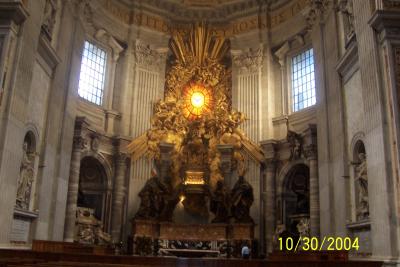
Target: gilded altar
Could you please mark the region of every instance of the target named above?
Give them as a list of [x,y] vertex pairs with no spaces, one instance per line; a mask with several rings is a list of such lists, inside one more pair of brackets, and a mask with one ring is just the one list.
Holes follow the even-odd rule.
[[[254,200],[253,189],[245,177],[247,156],[261,163],[265,158],[259,146],[251,141],[239,127],[248,118],[242,113],[231,108],[231,73],[230,42],[223,37],[215,35],[205,24],[196,24],[188,31],[176,30],[172,35],[170,46],[173,55],[167,72],[164,98],[155,104],[150,130],[132,141],[128,148],[132,154],[132,161],[145,155],[154,161],[154,170],[139,194],[141,201],[139,209],[132,221],[133,225],[134,254],[157,254],[161,251],[167,252],[172,249],[191,251],[202,250],[222,256],[238,256],[238,250],[245,244],[252,246],[254,222],[250,215],[250,208]],[[177,213],[183,210],[187,220],[182,223],[176,223]]]

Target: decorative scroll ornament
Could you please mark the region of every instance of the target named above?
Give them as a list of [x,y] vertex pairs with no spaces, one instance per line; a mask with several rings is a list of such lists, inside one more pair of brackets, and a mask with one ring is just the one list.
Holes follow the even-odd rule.
[[235,55],[234,53],[233,58],[233,63],[238,67],[240,72],[251,72],[249,73],[257,72],[262,66],[263,52],[262,48],[260,48],[256,50],[254,50],[250,48],[247,52],[239,53]]

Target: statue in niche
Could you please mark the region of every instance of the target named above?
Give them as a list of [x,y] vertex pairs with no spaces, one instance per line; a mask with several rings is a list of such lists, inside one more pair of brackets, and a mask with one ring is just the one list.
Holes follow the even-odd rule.
[[210,211],[215,214],[215,218],[212,221],[212,223],[227,223],[229,218],[229,206],[228,193],[225,187],[223,182],[221,180],[217,181],[216,188],[214,192],[211,192]]
[[20,176],[18,180],[17,196],[16,203],[16,207],[17,207],[28,211],[31,197],[31,191],[34,178],[34,164],[33,155],[28,150],[28,142],[24,142],[23,147],[23,156],[20,169]]
[[368,217],[369,215],[368,192],[368,181],[367,172],[366,157],[365,153],[359,153],[358,157],[359,155],[360,162],[355,168],[356,173],[355,178],[355,179],[357,186],[358,197],[357,212],[357,219],[363,219]]
[[45,8],[44,12],[44,16],[43,21],[42,28],[50,40],[51,38],[53,33],[54,27],[56,21],[57,5],[56,0],[46,0]]
[[251,185],[245,180],[244,176],[240,175],[231,192],[231,214],[235,222],[242,223],[254,223],[253,219],[250,216],[250,208],[254,200],[253,190]]

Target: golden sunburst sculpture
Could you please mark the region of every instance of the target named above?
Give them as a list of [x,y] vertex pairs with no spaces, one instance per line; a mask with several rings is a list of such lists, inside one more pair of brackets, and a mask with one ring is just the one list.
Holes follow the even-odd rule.
[[192,84],[192,83],[185,87],[183,92],[184,106],[184,111],[185,117],[191,120],[197,119],[203,115],[209,114],[213,106],[213,98],[210,89],[199,83]]
[[244,173],[245,160],[244,151],[257,161],[262,162],[264,158],[262,150],[255,144],[238,128],[246,119],[243,113],[231,109],[231,73],[228,53],[229,49],[229,42],[222,37],[213,35],[210,29],[203,24],[197,24],[188,32],[178,31],[174,32],[171,39],[170,47],[175,57],[174,61],[167,73],[164,99],[157,102],[154,109],[154,115],[151,121],[151,127],[148,131],[131,142],[128,148],[132,155],[132,160],[136,160],[144,155],[157,160],[160,156],[159,144],[163,142],[174,143],[173,160],[173,175],[175,179],[175,184],[181,183],[183,179],[181,176],[184,171],[196,169],[206,169],[209,176],[209,181],[212,186],[223,177],[220,170],[220,154],[216,145],[225,144],[234,145],[234,164],[240,174]]

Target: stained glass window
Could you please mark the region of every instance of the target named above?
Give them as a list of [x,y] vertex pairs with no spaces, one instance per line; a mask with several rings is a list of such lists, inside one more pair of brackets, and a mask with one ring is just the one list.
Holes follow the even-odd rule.
[[106,57],[107,55],[105,51],[97,46],[85,40],[81,65],[79,84],[78,92],[79,96],[93,103],[98,105],[102,105],[103,101],[105,79],[106,61]]
[[291,77],[292,87],[292,108],[293,112],[295,112],[311,106],[316,103],[315,88],[315,79],[314,64],[313,49],[310,49],[297,55],[292,58],[292,73]]

